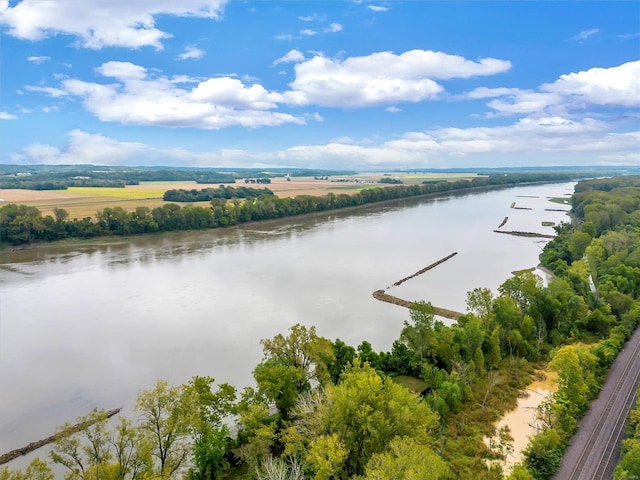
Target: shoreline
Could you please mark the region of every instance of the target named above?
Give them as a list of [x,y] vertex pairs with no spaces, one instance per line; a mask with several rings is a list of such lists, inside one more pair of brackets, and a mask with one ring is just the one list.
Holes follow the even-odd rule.
[[322,216],[333,213],[356,211],[377,206],[391,205],[412,200],[448,197],[453,195],[507,189],[525,186],[564,183],[568,181],[555,181],[526,182],[504,185],[495,185],[475,186],[445,191],[386,200],[336,209],[313,212],[297,215],[249,222],[223,227],[218,227],[202,229],[176,230],[152,232],[132,235],[120,235],[100,236],[89,238],[70,238],[46,242],[37,242],[19,245],[0,245],[0,255],[15,253],[28,250],[40,250],[52,247],[75,247],[110,245],[120,243],[128,243],[129,239],[143,238],[158,235],[192,232],[222,231],[233,228],[242,228],[246,226],[265,225],[275,222],[296,218],[312,218],[316,216]]

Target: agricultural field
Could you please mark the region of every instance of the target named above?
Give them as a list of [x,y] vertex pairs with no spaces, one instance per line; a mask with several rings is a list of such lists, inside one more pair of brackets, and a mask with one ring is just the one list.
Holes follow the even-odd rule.
[[[0,189],[0,205],[8,203],[18,203],[39,208],[44,215],[53,215],[54,208],[64,208],[72,218],[95,217],[96,213],[107,207],[121,207],[128,211],[133,211],[136,207],[143,206],[153,209],[164,204],[163,197],[165,191],[173,189],[190,189],[216,188],[219,184],[198,184],[194,182],[168,182],[142,182],[138,185],[131,185],[124,188],[100,187],[71,187],[66,190],[46,190],[42,191],[15,189]],[[454,181],[463,178],[473,178],[476,174],[417,174],[395,173],[365,173],[356,175],[332,176],[327,179],[316,179],[312,177],[293,177],[289,180],[282,177],[273,178],[271,184],[245,184],[244,180],[235,181],[237,186],[267,187],[280,197],[293,197],[299,195],[321,196],[330,193],[354,193],[366,188],[394,185],[377,183],[382,178],[387,177],[400,179],[406,185],[419,184],[425,181],[436,181],[443,180]],[[206,205],[208,202],[200,202],[196,205]]]

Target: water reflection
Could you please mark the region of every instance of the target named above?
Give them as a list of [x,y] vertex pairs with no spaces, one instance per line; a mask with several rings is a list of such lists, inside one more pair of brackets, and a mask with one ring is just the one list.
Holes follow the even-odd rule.
[[[459,194],[437,199],[413,199],[355,210],[329,213],[220,230],[172,233],[114,240],[105,245],[91,244],[79,247],[56,246],[0,254],[0,381],[3,393],[0,399],[0,451],[7,451],[46,436],[57,426],[97,407],[108,409],[131,404],[138,389],[150,387],[159,377],[178,384],[195,375],[207,375],[240,387],[252,384],[251,370],[261,359],[260,340],[283,332],[296,323],[316,326],[319,334],[355,345],[366,339],[378,350],[390,349],[408,315],[405,309],[374,300],[371,293],[457,250],[460,254],[431,271],[394,288],[393,295],[412,300],[426,299],[441,307],[464,312],[466,292],[480,285],[495,289],[514,271],[536,266],[542,243],[537,239],[500,235],[492,232],[504,217],[523,228],[554,232],[541,224],[541,219],[557,222],[567,219],[563,212],[545,212],[548,196],[560,196],[572,183]],[[509,209],[516,195],[532,195],[532,211]]]

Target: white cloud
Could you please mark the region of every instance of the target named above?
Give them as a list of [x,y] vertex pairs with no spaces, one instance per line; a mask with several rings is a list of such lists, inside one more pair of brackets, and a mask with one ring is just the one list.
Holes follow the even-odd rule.
[[201,49],[194,46],[186,46],[184,52],[177,57],[181,60],[194,59],[200,59],[205,55],[205,51]]
[[[46,144],[31,144],[18,153],[9,154],[11,162],[26,164],[32,163],[47,164],[79,164],[112,165],[156,165],[160,164],[182,166],[231,166],[260,167],[266,164],[260,159],[264,155],[254,154],[240,150],[230,150],[224,149],[217,152],[196,152],[181,148],[158,148],[139,142],[123,142],[98,134],[94,134],[77,129],[67,132],[67,143],[61,148]],[[256,159],[254,164],[249,163],[252,159]]]
[[289,34],[279,34],[274,36],[274,38],[278,40],[291,41],[294,39],[293,35]]
[[306,36],[313,36],[317,34],[318,32],[314,30],[310,29],[302,29],[304,30],[300,30],[300,34]]
[[464,95],[465,98],[476,99],[494,98],[509,95],[515,95],[523,91],[516,88],[496,88],[480,87],[471,91]]
[[399,55],[389,52],[381,52],[362,57],[351,57],[344,60],[331,59],[318,55],[295,66],[296,78],[290,85],[293,90],[285,94],[288,101],[293,104],[317,104],[327,106],[350,107],[358,107],[401,102],[416,102],[435,97],[444,90],[434,79],[466,78],[479,75],[490,75],[506,71],[511,68],[511,62],[489,58],[480,59],[477,63],[460,57],[439,52],[419,50],[410,50]]
[[296,63],[304,60],[305,58],[303,53],[296,49],[292,49],[283,56],[274,61],[271,66],[274,66],[283,63]]
[[541,85],[537,91],[508,88],[491,88],[481,87],[467,93],[464,97],[476,99],[493,98],[487,105],[501,115],[533,115],[537,116],[560,115],[580,115],[599,107],[622,107],[629,108],[640,107],[640,60],[608,68],[594,68],[584,71],[562,75],[554,82]]
[[389,8],[388,7],[372,5],[368,5],[367,8],[375,12],[385,12],[389,10]]
[[56,98],[68,95],[68,93],[64,90],[52,87],[44,87],[32,86],[26,85],[24,88],[29,91],[45,93],[50,96]]
[[30,56],[26,59],[30,62],[37,64],[41,64],[51,59],[51,57],[49,56]]
[[103,121],[111,121],[126,124],[150,125],[172,127],[191,127],[205,129],[217,129],[235,125],[251,127],[280,125],[286,123],[304,123],[304,119],[286,113],[272,112],[284,100],[281,94],[268,91],[259,84],[247,85],[237,78],[220,77],[188,82],[196,86],[186,87],[177,86],[190,79],[181,78],[177,80],[158,75],[152,75],[143,67],[127,62],[112,61],[104,64],[95,70],[102,75],[118,80],[104,84],[87,82],[76,79],[65,79],[62,83],[62,89],[50,89],[46,87],[28,87],[34,90],[44,92],[54,96],[65,94],[81,98],[86,109]]
[[62,150],[50,145],[42,144],[31,144],[18,154],[13,154],[13,160],[18,162],[53,164],[80,164],[87,163],[99,165],[116,165],[121,164],[141,153],[145,148],[143,144],[130,142],[119,142],[99,134],[90,134],[80,130],[76,129],[68,132],[68,143]]
[[584,40],[591,36],[599,33],[601,31],[600,30],[596,28],[594,29],[584,30],[575,36],[570,39],[576,41]]
[[593,163],[638,165],[640,140],[640,131],[615,133],[612,124],[588,118],[578,121],[556,116],[539,118],[523,118],[510,125],[493,127],[441,128],[406,133],[394,139],[375,143],[368,139],[358,141],[350,137],[339,137],[326,144],[308,145],[296,145],[276,151],[256,151],[229,149],[207,152],[196,152],[181,148],[158,148],[138,142],[123,142],[98,134],[92,134],[76,129],[68,133],[68,143],[62,148],[34,143],[18,153],[10,154],[8,158],[17,163],[73,164],[78,163],[143,165],[157,164],[193,166],[293,166],[313,168],[404,168],[434,166],[468,166],[529,165],[533,158],[539,165],[543,160],[546,164],[581,165]]
[[0,111],[0,120],[12,120],[17,118],[16,116],[8,113],[9,112],[4,111]]
[[622,34],[616,35],[617,38],[626,39],[640,37],[640,32],[636,32],[638,33],[628,34]]
[[38,40],[54,35],[71,35],[77,37],[80,45],[87,48],[98,49],[109,46],[133,48],[151,46],[162,50],[162,41],[172,35],[155,27],[155,19],[157,15],[186,16],[216,19],[220,17],[222,9],[227,0],[173,0],[133,1],[125,2],[110,0],[59,0],[53,1],[23,0],[13,6],[9,6],[7,1],[2,2],[0,10],[0,23],[9,26],[8,34],[19,38],[29,40]]
[[322,32],[331,33],[335,33],[339,32],[343,30],[343,26],[341,24],[337,23],[331,23],[329,26],[324,28]]
[[509,126],[465,128],[445,128],[406,133],[399,138],[371,146],[354,145],[351,139],[339,139],[325,145],[300,145],[276,153],[277,158],[297,165],[351,168],[358,167],[420,167],[438,165],[470,165],[479,164],[486,166],[505,164],[527,165],[533,157],[539,164],[542,154],[549,164],[619,163],[637,165],[640,131],[619,133],[611,133],[611,125],[591,119],[586,119],[578,122],[559,117],[524,118]]
[[558,80],[551,84],[545,84],[541,86],[541,90],[560,94],[585,103],[595,105],[613,105],[629,107],[640,107],[640,61],[634,61],[610,68],[592,68],[588,70],[560,76]]
[[298,17],[299,20],[307,22],[320,21],[324,21],[326,18],[326,16],[315,13],[315,14],[307,16],[304,16]]
[[388,112],[393,113],[398,113],[402,110],[401,109],[395,106],[391,106],[384,109]]

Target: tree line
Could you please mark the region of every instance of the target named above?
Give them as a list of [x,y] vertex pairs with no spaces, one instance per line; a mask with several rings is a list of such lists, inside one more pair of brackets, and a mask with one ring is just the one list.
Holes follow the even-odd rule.
[[[401,185],[385,187],[368,188],[352,194],[338,194],[330,193],[324,196],[301,195],[291,198],[280,198],[266,191],[258,197],[250,196],[241,199],[239,192],[256,191],[260,189],[246,190],[246,187],[220,187],[213,192],[225,192],[224,198],[213,197],[210,207],[187,205],[182,207],[172,202],[155,208],[139,207],[130,212],[120,207],[107,207],[97,213],[95,218],[70,219],[68,213],[62,208],[54,209],[54,215],[43,216],[36,207],[12,204],[0,207],[0,244],[19,245],[42,241],[53,241],[68,238],[87,238],[112,235],[129,235],[168,231],[219,228],[257,221],[281,218],[358,206],[384,201],[482,187],[513,185],[535,181],[560,181],[570,179],[568,174],[535,174],[500,175],[493,177],[477,177],[470,180],[444,181],[419,185]],[[228,201],[226,193],[234,191],[239,196]],[[183,193],[177,194],[181,199]],[[193,194],[187,193],[184,198]]]
[[309,169],[298,169],[292,170],[277,168],[266,171],[258,169],[222,169],[198,168],[140,167],[78,165],[0,165],[0,189],[25,189],[40,190],[65,189],[78,186],[94,186],[123,187],[127,185],[136,185],[144,181],[194,181],[200,184],[234,183],[237,179],[248,178],[259,179],[264,183],[269,183],[271,177],[327,175],[350,175],[356,172]]
[[[314,328],[296,324],[286,333],[262,341],[263,357],[252,373],[256,384],[239,392],[229,384],[216,385],[211,377],[195,377],[183,385],[173,386],[162,381],[138,394],[135,419],[122,418],[115,426],[100,420],[90,428],[57,442],[50,456],[51,461],[66,468],[68,480],[162,479],[356,479],[360,480],[505,478],[501,462],[512,448],[509,430],[495,431],[491,424],[516,403],[518,393],[531,381],[533,370],[548,363],[549,368],[558,372],[558,390],[537,410],[542,432],[531,440],[522,462],[509,473],[509,480],[549,479],[557,467],[568,440],[602,382],[611,363],[640,321],[640,265],[636,262],[640,229],[621,220],[609,230],[593,234],[588,222],[557,226],[558,236],[545,246],[541,261],[556,273],[546,286],[533,273],[524,271],[506,280],[495,293],[480,287],[467,293],[467,313],[448,326],[434,316],[431,304],[415,303],[390,351],[376,352],[365,339],[357,346],[319,336]],[[51,479],[53,475],[47,462],[36,461],[25,471],[0,470],[1,480]],[[590,242],[583,241],[582,233],[590,235]],[[612,199],[624,200],[612,190]]]
[[183,189],[174,189],[166,191],[163,196],[163,201],[176,202],[195,202],[210,201],[214,199],[226,199],[228,200],[237,198],[241,199],[248,198],[255,198],[264,195],[273,195],[272,191],[266,187],[261,189],[241,186],[235,187],[221,185],[216,188],[207,188],[199,190],[193,189],[189,190]]

